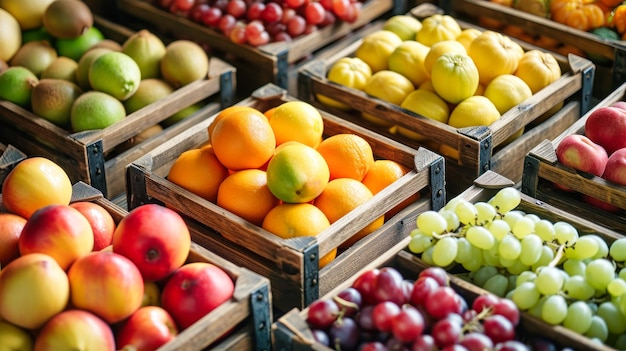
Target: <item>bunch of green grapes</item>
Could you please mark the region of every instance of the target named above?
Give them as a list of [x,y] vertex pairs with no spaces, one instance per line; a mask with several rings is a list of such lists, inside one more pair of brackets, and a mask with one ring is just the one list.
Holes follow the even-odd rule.
[[626,260],[626,238],[614,241],[610,246],[599,236],[594,234],[580,235],[574,226],[564,221],[554,222],[517,209],[521,201],[519,190],[511,187],[502,189],[488,201],[472,203],[460,197],[452,199],[440,211],[427,211],[416,217],[417,228],[412,231],[408,249],[422,258],[427,264],[449,268],[460,265],[470,273],[461,276],[477,285],[499,296],[511,298],[520,310],[524,310],[552,325],[560,325],[602,343],[607,343],[626,350],[626,268],[620,268]]

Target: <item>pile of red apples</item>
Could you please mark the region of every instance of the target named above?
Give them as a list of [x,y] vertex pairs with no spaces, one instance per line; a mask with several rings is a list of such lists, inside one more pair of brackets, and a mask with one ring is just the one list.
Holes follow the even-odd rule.
[[[129,212],[116,223],[105,206],[89,201],[70,202],[71,184],[69,179],[57,170],[58,165],[45,158],[35,157],[21,161],[9,174],[2,185],[2,205],[0,215],[0,349],[23,350],[84,350],[86,346],[99,350],[155,350],[178,337],[180,333],[218,306],[232,298],[234,287],[233,279],[221,268],[208,262],[188,262],[191,240],[189,229],[179,213],[166,207],[154,204],[140,206]],[[52,191],[50,182],[52,177],[41,169],[57,169],[56,186],[70,191],[60,192]],[[33,184],[48,188],[48,192],[34,191]]]
[[[566,136],[557,146],[556,153],[559,163],[572,168],[604,179],[619,185],[626,185],[626,101],[618,101],[606,106],[601,106],[590,112],[585,123],[583,134],[574,134]],[[596,207],[613,212],[621,211],[618,207],[587,195],[582,195],[583,200]],[[563,186],[556,184],[560,188],[564,190],[570,190]]]

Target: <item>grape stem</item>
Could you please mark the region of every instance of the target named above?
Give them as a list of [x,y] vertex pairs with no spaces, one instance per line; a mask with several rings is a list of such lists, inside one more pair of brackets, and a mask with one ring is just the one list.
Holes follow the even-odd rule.
[[472,331],[481,331],[482,325],[480,321],[489,316],[493,314],[493,308],[490,306],[482,309],[480,313],[479,313],[472,317],[472,319],[464,324],[462,328],[463,331],[471,332]]
[[449,232],[441,234],[432,233],[432,237],[438,240],[442,239],[446,237],[461,237],[465,236],[461,233]]
[[551,262],[546,266],[550,267],[555,267],[559,265],[564,258],[565,256],[565,246],[566,245],[563,244],[559,245],[554,257]]
[[333,299],[336,303],[342,307],[338,316],[338,318],[340,318],[344,315],[347,308],[351,308],[357,311],[359,310],[359,306],[355,303],[344,299],[338,296],[334,296]]

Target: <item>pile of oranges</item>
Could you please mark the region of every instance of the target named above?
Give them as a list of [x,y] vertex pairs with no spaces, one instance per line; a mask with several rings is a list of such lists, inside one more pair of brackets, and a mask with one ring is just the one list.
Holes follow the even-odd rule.
[[[375,158],[372,148],[364,138],[356,134],[342,133],[324,137],[324,122],[319,110],[304,101],[287,101],[264,112],[249,106],[237,105],[226,108],[219,112],[207,129],[209,141],[200,147],[183,152],[174,162],[167,176],[168,180],[266,230],[285,239],[300,236],[315,236],[345,215],[406,174],[410,170],[395,161]],[[383,225],[386,216],[391,216],[412,201],[416,200],[417,194],[386,214],[377,218],[342,244],[339,248],[345,248]],[[336,248],[320,259],[320,268],[332,261],[338,252]]]

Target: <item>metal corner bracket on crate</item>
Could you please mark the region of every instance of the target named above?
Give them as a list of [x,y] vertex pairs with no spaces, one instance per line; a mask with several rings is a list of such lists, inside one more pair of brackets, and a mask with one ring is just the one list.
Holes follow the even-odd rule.
[[269,285],[265,285],[250,294],[250,302],[252,317],[253,332],[255,348],[256,351],[267,351],[271,350],[271,325],[272,321],[270,307]]

